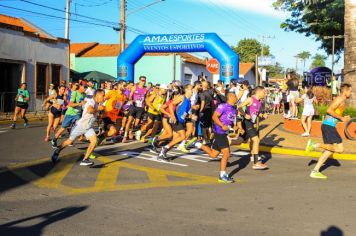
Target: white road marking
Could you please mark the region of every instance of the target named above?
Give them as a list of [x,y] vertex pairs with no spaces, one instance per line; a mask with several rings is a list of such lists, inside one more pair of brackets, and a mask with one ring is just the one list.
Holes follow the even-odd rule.
[[133,152],[129,151],[127,152],[118,152],[117,155],[120,155],[132,157],[139,159],[147,160],[148,161],[159,162],[159,163],[172,165],[181,166],[185,167],[189,165],[173,162],[163,162],[157,159],[157,155],[156,155],[145,153]]

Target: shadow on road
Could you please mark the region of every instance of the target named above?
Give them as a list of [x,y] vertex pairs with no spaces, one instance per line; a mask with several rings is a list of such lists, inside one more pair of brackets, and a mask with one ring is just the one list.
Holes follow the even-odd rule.
[[[88,206],[74,206],[60,209],[50,212],[30,217],[25,218],[7,223],[0,226],[0,231],[2,235],[13,235],[11,236],[18,235],[41,235],[45,227],[56,222],[60,221],[73,216],[80,213],[88,208]],[[19,224],[24,223],[26,224],[27,221],[31,221],[33,220],[41,221],[39,223],[28,226],[18,226]]]
[[322,231],[320,234],[320,236],[342,236],[344,235],[342,230],[339,228],[335,226],[330,226],[326,231]]
[[[334,159],[328,159],[325,163],[320,169],[321,172],[329,168],[330,167],[340,167],[341,165],[341,164],[338,160]],[[311,160],[308,164],[308,166],[311,166],[316,164],[317,162],[317,160]]]

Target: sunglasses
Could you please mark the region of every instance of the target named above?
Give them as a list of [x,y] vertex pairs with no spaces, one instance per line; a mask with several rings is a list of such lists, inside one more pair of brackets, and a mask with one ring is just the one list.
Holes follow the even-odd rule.
[[139,80],[142,82],[146,82],[146,80]]

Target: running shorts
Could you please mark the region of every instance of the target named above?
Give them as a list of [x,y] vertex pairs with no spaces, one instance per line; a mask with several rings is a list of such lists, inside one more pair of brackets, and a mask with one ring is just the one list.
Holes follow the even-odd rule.
[[73,141],[80,136],[83,135],[88,139],[93,136],[96,136],[96,134],[93,128],[85,129],[80,126],[76,125],[72,130],[69,137],[70,140]]
[[153,121],[162,121],[162,116],[160,115],[156,115],[149,112],[148,113],[148,118],[152,120]]
[[249,120],[245,119],[242,124],[245,131],[245,135],[246,139],[256,137],[254,136],[258,136],[258,132],[256,128],[254,127],[254,123],[253,123]]
[[228,134],[218,134],[214,133],[214,138],[212,144],[212,149],[219,151],[226,148],[230,148],[229,141],[227,135]]
[[82,117],[79,114],[77,115],[72,116],[70,115],[65,115],[65,116],[62,123],[62,128],[68,128],[75,124],[77,120],[78,120]]
[[206,110],[202,111],[203,114],[200,119],[201,127],[204,128],[210,128],[212,125],[212,116],[213,114],[212,109],[204,109]]
[[186,125],[179,122],[178,122],[174,124],[172,124],[172,128],[174,132],[179,132],[177,131],[185,130],[186,127],[184,126]]
[[16,107],[18,107],[22,109],[28,109],[28,103],[26,102],[21,102],[17,101],[16,103]]
[[141,119],[145,111],[144,108],[139,107],[131,106],[129,110],[129,116],[131,116],[135,118],[136,119]]
[[116,123],[114,122],[108,117],[104,117],[103,119],[102,117],[103,124],[104,122],[104,131],[108,131],[109,130],[109,126],[112,125],[113,125]]
[[331,126],[323,124],[322,123],[321,129],[322,133],[323,141],[325,144],[338,144],[342,143],[342,139],[337,131],[336,127]]
[[50,113],[52,113],[54,117],[54,118],[58,118],[61,117],[62,113],[62,111],[57,109],[56,108],[52,106],[50,109]]

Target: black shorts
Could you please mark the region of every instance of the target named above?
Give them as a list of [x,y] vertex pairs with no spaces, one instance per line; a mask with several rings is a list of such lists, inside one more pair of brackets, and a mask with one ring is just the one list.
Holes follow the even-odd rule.
[[53,114],[54,118],[58,118],[61,117],[62,113],[62,110],[58,110],[58,109],[52,106],[50,109],[50,113]]
[[106,117],[102,118],[102,120],[104,124],[104,131],[109,131],[109,126],[111,125],[115,125],[115,121],[114,123],[109,117]]
[[246,139],[251,138],[252,138],[259,135],[257,130],[254,126],[254,122],[253,124],[250,120],[245,119],[242,124],[243,126],[244,131],[245,129],[245,137]]
[[62,113],[61,111],[62,115],[66,115],[65,114],[67,110],[67,107],[66,109],[62,109]]
[[177,131],[185,130],[186,127],[184,126],[186,125],[179,122],[178,122],[174,124],[172,124],[172,128],[174,132],[179,132]]
[[325,144],[338,144],[342,143],[342,139],[337,131],[336,127],[331,126],[323,124],[322,123],[321,129],[322,133],[323,141]]
[[212,109],[204,109],[206,110],[202,111],[203,114],[200,119],[201,127],[204,128],[210,128],[212,125],[212,117],[213,113]]
[[140,121],[145,111],[145,109],[140,107],[131,106],[129,110],[129,116],[131,116],[135,118],[136,119],[140,119]]
[[227,137],[227,134],[218,134],[214,133],[214,138],[212,144],[212,149],[219,151],[226,148],[230,148],[229,141]]
[[156,115],[148,112],[148,118],[153,121],[162,121],[162,116],[160,115]]
[[22,109],[28,109],[28,103],[26,102],[18,102],[17,100],[16,105],[16,107],[18,107]]

